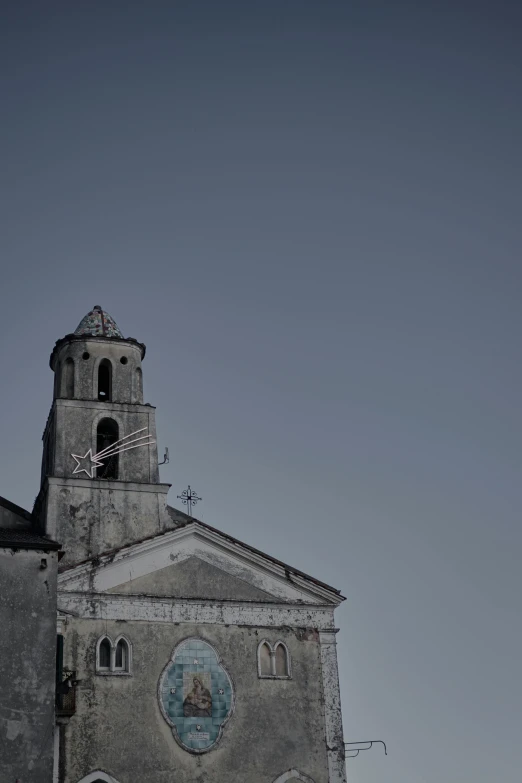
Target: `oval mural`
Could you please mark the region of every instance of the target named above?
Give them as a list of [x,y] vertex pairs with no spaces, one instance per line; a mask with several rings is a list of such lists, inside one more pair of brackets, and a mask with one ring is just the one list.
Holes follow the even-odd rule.
[[233,690],[231,680],[214,648],[208,643],[198,638],[191,638],[183,641],[175,649],[171,659],[161,675],[159,686],[160,707],[165,718],[172,727],[172,733],[181,746],[190,751],[200,753],[211,749],[220,737],[224,726],[229,718],[233,708]]

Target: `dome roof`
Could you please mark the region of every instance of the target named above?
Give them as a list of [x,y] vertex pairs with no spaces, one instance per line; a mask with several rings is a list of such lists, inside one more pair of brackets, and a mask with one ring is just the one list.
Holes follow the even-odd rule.
[[81,321],[73,334],[79,336],[87,335],[97,337],[115,337],[123,339],[123,335],[113,318],[97,304]]

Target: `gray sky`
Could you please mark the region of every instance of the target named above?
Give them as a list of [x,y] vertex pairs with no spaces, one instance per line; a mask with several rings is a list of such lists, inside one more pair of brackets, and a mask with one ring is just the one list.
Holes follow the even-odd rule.
[[339,655],[346,740],[385,739],[389,757],[374,749],[347,763],[351,783],[516,783],[520,780],[521,687],[521,383],[520,344],[522,127],[520,38],[522,7],[519,2],[261,1],[14,2],[3,3],[0,20],[2,336],[0,493],[29,509],[38,490],[42,432],[51,400],[50,350],[95,303],[109,310],[125,334],[146,342],[145,399],[158,406],[159,447],[170,446],[171,460],[161,477],[172,484],[171,501],[190,482],[205,499],[196,509],[202,519],[342,589],[348,599],[339,611]]

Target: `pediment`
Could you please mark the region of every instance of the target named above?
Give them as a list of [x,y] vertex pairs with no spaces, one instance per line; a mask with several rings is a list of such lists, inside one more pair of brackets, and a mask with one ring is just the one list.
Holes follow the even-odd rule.
[[133,594],[190,599],[296,603],[337,605],[344,599],[335,590],[299,572],[292,571],[280,563],[201,523],[195,521],[179,528],[93,559],[66,570],[59,575],[58,586],[60,591]]
[[257,587],[250,582],[232,575],[196,556],[191,556],[181,562],[167,566],[109,589],[110,593],[197,599],[254,601],[272,601],[277,600],[269,593]]

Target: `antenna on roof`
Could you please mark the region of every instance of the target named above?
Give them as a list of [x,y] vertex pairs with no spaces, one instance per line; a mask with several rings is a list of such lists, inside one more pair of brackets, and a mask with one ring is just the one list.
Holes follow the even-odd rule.
[[165,449],[164,457],[163,461],[158,463],[158,465],[161,465],[169,463],[169,450],[167,446]]

